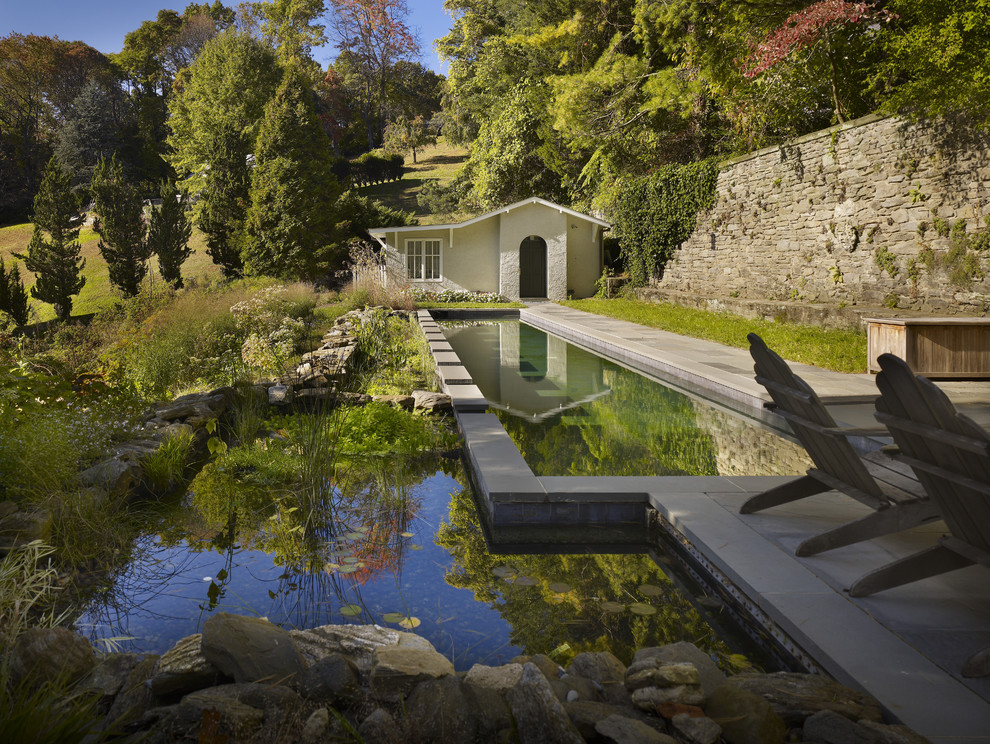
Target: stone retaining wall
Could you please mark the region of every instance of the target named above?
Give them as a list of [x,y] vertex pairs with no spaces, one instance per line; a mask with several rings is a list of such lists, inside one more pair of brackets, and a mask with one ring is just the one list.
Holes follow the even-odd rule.
[[[726,163],[719,175],[717,200],[712,209],[700,215],[696,230],[671,260],[657,288],[703,296],[827,303],[834,306],[863,305],[952,314],[985,314],[990,304],[990,278],[990,251],[973,246],[972,237],[987,232],[990,215],[990,136],[945,121],[912,123],[898,118],[869,117],[796,139],[792,144],[761,150]],[[949,256],[949,249],[969,238],[969,260],[976,279],[958,281],[965,251]]]

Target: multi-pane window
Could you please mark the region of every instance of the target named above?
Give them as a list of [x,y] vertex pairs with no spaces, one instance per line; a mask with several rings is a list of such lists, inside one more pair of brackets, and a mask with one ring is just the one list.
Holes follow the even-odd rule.
[[406,258],[407,274],[410,279],[441,279],[440,264],[440,255],[441,241],[437,239],[406,240]]

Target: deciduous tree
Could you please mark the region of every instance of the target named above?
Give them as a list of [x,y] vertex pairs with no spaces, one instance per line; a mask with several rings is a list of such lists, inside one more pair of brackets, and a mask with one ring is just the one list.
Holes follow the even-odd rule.
[[417,151],[431,144],[436,144],[437,137],[421,115],[411,119],[403,115],[385,127],[384,147],[387,151],[404,154],[411,151],[414,163],[417,163]]
[[122,291],[125,297],[131,297],[136,295],[147,272],[147,262],[151,254],[145,238],[145,226],[142,213],[142,200],[136,189],[125,180],[122,166],[116,157],[101,159],[95,168],[91,187],[95,212],[94,228],[100,237],[99,250],[107,264],[111,283]]
[[71,178],[53,157],[46,167],[39,190],[34,200],[33,231],[26,254],[13,254],[25,262],[26,268],[37,276],[31,293],[34,298],[54,305],[59,320],[67,320],[71,315],[72,297],[80,292],[87,279],[81,275],[86,262],[81,257],[81,247],[78,241],[80,216],[71,188]]

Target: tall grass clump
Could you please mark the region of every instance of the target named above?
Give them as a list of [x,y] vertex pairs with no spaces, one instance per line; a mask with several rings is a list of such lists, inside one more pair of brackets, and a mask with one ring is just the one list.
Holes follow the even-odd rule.
[[154,494],[163,495],[181,483],[192,452],[194,440],[194,431],[190,428],[173,432],[162,441],[158,449],[143,460],[142,465],[146,487]]
[[385,307],[398,310],[412,310],[415,306],[412,291],[407,282],[386,266],[369,244],[357,243],[351,246],[349,268],[352,277],[342,295],[343,306],[348,310],[360,309],[366,307]]
[[355,367],[354,378],[360,390],[370,395],[407,394],[416,389],[438,390],[434,361],[426,338],[418,324],[414,320],[390,315],[385,311],[380,310],[369,314],[358,333],[358,349],[360,357]]

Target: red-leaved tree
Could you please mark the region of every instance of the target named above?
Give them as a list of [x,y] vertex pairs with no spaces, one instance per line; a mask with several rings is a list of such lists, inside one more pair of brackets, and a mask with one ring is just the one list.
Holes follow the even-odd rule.
[[752,46],[751,53],[741,66],[744,77],[752,79],[770,70],[796,53],[806,51],[810,54],[820,53],[826,57],[831,78],[831,90],[836,117],[841,122],[846,121],[838,89],[840,75],[837,66],[837,44],[842,36],[846,36],[855,28],[868,33],[880,23],[885,23],[895,18],[894,14],[869,2],[850,2],[846,0],[820,0],[788,16],[782,25],[768,33],[762,41]]
[[361,79],[361,105],[367,131],[369,148],[373,148],[381,142],[384,125],[384,107],[386,96],[388,77],[396,62],[418,56],[420,45],[406,23],[409,13],[406,0],[330,0],[332,19],[329,24],[330,32],[340,50],[349,52]]

